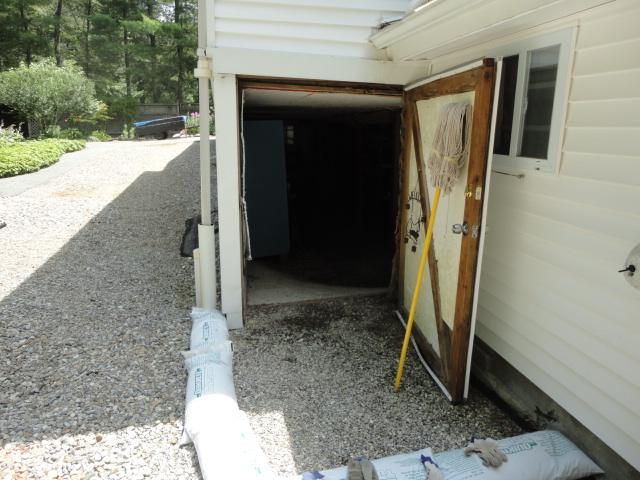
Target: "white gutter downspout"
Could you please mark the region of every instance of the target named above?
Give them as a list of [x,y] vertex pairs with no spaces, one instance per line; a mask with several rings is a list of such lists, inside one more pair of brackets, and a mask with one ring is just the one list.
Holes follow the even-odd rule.
[[208,309],[215,309],[217,301],[215,240],[214,228],[212,221],[210,142],[210,114],[209,110],[210,100],[209,84],[212,74],[212,61],[207,55],[207,0],[198,0],[198,65],[193,74],[199,81],[199,114],[200,148],[201,222],[198,228],[199,247],[194,255],[194,263],[199,263],[194,267],[195,277],[197,306]]

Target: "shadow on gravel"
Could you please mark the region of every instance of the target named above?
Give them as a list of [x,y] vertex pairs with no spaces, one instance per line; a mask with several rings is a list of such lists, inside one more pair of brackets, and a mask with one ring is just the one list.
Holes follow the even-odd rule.
[[185,220],[197,211],[199,199],[197,159],[199,146],[195,142],[159,172],[145,172],[97,215],[59,251],[0,303],[1,328],[0,333],[0,438],[1,442],[26,442],[68,434],[103,433],[137,426],[176,421],[183,415],[185,378],[180,351],[188,347],[190,324],[187,313],[194,301],[191,260],[179,257],[179,246]]
[[[145,173],[94,218],[79,233],[0,304],[0,441],[25,442],[70,435],[119,431],[131,427],[175,422],[183,415],[185,380],[180,352],[188,347],[190,324],[187,312],[194,302],[191,261],[180,257],[178,249],[185,219],[193,215],[198,206],[197,143],[170,162],[163,171]],[[409,359],[402,393],[393,393],[392,382],[403,331],[392,314],[393,306],[383,297],[362,297],[292,305],[250,307],[247,328],[232,335],[235,342],[235,378],[240,407],[248,411],[268,457],[286,474],[294,462],[296,471],[344,464],[351,455],[378,457],[431,445],[436,450],[462,445],[472,433],[502,437],[520,430],[482,394],[472,392],[469,404],[451,408],[412,354]],[[272,418],[281,418],[283,425],[274,425]]]

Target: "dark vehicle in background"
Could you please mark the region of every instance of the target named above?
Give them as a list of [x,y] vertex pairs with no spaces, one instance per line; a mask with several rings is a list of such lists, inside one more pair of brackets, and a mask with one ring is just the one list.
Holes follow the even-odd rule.
[[186,129],[186,116],[174,116],[176,117],[171,117],[135,122],[134,124],[136,137],[153,137],[157,139],[166,139],[173,133],[182,131]]

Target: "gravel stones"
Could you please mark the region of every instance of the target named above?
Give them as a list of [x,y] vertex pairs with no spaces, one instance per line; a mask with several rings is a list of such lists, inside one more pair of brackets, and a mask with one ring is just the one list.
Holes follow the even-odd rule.
[[0,215],[9,225],[0,231],[0,319],[0,479],[199,479],[194,449],[175,445],[181,433],[186,379],[180,351],[188,347],[190,324],[188,313],[194,299],[192,260],[180,257],[178,249],[185,219],[194,215],[198,207],[198,145],[191,140],[91,143],[86,150],[72,155],[83,155],[85,162],[44,184],[12,197],[0,198]]
[[248,413],[251,423],[274,470],[281,475],[290,475],[307,470],[345,465],[350,456],[364,455],[374,458],[431,447],[435,452],[463,446],[472,434],[498,438],[519,434],[521,429],[481,393],[472,388],[469,401],[465,405],[451,406],[425,371],[413,351],[408,357],[403,388],[398,394],[393,391],[394,377],[404,330],[393,313],[394,305],[383,296],[280,305],[250,307],[246,329],[231,333],[234,342],[235,382],[240,407]]
[[[179,257],[178,249],[185,219],[193,217],[198,207],[198,146],[191,140],[95,143],[75,154],[86,161],[44,184],[12,197],[0,198],[0,216],[9,225],[0,234],[0,480],[45,479],[200,479],[194,448],[176,446],[182,427],[186,378],[180,353],[188,347],[191,324],[188,313],[194,302],[192,260]],[[395,394],[392,387],[403,330],[392,313],[393,305],[380,296],[309,303],[250,307],[245,330],[233,332],[236,388],[240,405],[246,412],[275,472],[284,475],[345,464],[351,455],[366,455],[373,458],[430,446],[436,451],[462,446],[471,434],[499,437],[520,433],[520,429],[482,394],[472,389],[468,404],[451,407],[411,353],[402,392]]]

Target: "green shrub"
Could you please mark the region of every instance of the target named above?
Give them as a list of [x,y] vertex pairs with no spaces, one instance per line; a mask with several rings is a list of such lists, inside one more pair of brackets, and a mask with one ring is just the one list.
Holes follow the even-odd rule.
[[28,65],[24,64],[17,68],[0,72],[0,103],[21,114],[39,127],[41,131],[46,131],[48,127],[67,120],[93,118],[100,112],[103,106],[95,97],[95,88],[93,82],[86,78],[82,70],[71,62],[67,62],[64,66],[58,67],[52,59],[45,59]]
[[112,118],[121,119],[125,124],[133,123],[138,113],[139,99],[133,96],[121,95],[114,95],[108,99],[108,115]]
[[126,124],[123,127],[123,132],[122,130],[121,138],[124,140],[130,140],[135,138],[135,126]]
[[63,139],[76,140],[80,140],[85,139],[86,136],[85,133],[80,130],[76,128],[69,128],[61,130],[59,138]]
[[61,138],[61,136],[62,128],[58,125],[49,125],[45,130],[43,135],[41,135],[42,137],[47,138],[56,139]]
[[0,178],[10,176],[33,172],[57,162],[64,153],[80,150],[85,147],[85,142],[81,140],[51,139],[39,140],[9,143],[0,143]]
[[4,126],[3,122],[0,121],[0,145],[5,144],[20,142],[24,140],[24,138],[19,128],[13,125],[10,125],[7,127]]
[[[200,117],[199,112],[193,112],[187,115],[186,126],[186,130],[188,134],[193,135],[197,135],[199,132],[200,121]],[[215,135],[215,118],[213,112],[211,112],[210,117],[209,127],[209,131],[210,135]]]
[[89,140],[92,141],[96,141],[100,142],[111,141],[112,137],[104,131],[100,130],[94,130],[89,136]]

